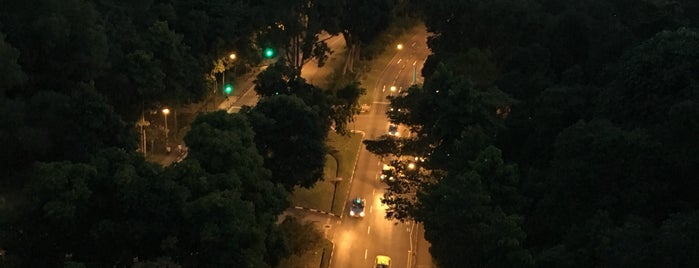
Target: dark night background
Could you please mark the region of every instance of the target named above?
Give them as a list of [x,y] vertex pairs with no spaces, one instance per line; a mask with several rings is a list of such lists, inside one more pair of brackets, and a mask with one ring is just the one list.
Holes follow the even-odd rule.
[[[699,267],[699,54],[699,2],[692,0],[269,0],[251,1],[243,0],[0,0],[0,241],[0,267],[132,267],[137,256],[140,267],[274,267],[285,257],[304,248],[294,238],[305,228],[293,220],[276,225],[277,216],[289,206],[288,195],[293,186],[311,187],[320,179],[327,149],[323,144],[331,127],[340,134],[358,111],[357,100],[364,91],[357,82],[334,88],[320,88],[300,78],[301,63],[313,59],[322,65],[329,52],[317,32],[343,35],[351,52],[350,59],[369,60],[381,51],[376,44],[385,29],[400,19],[421,20],[432,34],[428,41],[432,53],[422,71],[425,82],[389,99],[393,108],[388,118],[413,130],[415,136],[364,141],[368,150],[380,155],[411,155],[427,159],[417,170],[406,170],[400,160],[394,163],[401,178],[389,183],[385,199],[391,219],[422,221],[432,256],[439,267]],[[236,114],[209,112],[196,117],[184,139],[191,152],[183,162],[165,167],[146,161],[139,151],[135,124],[144,111],[204,100],[211,87],[216,61],[232,50],[244,56],[239,73],[263,63],[262,48],[270,46],[295,57],[283,56],[258,77],[256,91],[262,97],[260,104]]]

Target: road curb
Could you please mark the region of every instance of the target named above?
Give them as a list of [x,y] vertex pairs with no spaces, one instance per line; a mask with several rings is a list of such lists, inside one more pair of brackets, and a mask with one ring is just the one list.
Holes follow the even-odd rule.
[[303,210],[312,212],[322,214],[340,218],[338,217],[340,216],[333,213],[320,210],[316,209],[307,208],[299,206],[295,206],[294,208],[298,210]]

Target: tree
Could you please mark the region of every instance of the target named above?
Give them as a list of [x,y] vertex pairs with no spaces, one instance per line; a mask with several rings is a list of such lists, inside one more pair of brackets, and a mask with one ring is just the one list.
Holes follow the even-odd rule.
[[697,242],[699,238],[699,231],[697,227],[699,223],[699,214],[696,210],[690,212],[672,215],[662,225],[655,248],[657,249],[654,255],[656,262],[652,262],[656,265],[668,267],[690,267],[699,265],[699,260],[693,252],[699,249]]
[[274,96],[280,94],[287,94],[285,95],[293,94],[295,88],[291,88],[289,84],[294,79],[299,76],[299,73],[291,68],[284,59],[280,59],[268,67],[257,75],[257,79],[254,81],[255,85],[254,90],[255,88],[256,93],[262,97]]
[[320,13],[319,6],[312,2],[296,0],[289,1],[271,0],[266,0],[263,5],[268,8],[264,12],[265,24],[265,28],[259,38],[260,50],[270,47],[283,53],[284,57],[297,76],[300,75],[300,71],[305,63],[313,59],[317,60],[318,66],[323,66],[331,51],[324,40],[319,40],[318,34],[325,28],[323,24],[326,20],[322,19]]
[[247,115],[255,135],[255,144],[264,160],[264,166],[272,172],[273,181],[284,185],[287,190],[291,190],[296,186],[311,188],[318,180],[322,179],[327,149],[325,145],[325,140],[327,136],[327,129],[323,128],[319,114],[297,97],[281,95],[262,99]]
[[[257,152],[254,142],[254,134],[243,114],[228,114],[224,111],[199,115],[192,125],[192,129],[185,138],[190,150],[187,162],[194,167],[201,166],[204,172],[217,179],[203,182],[183,176],[190,183],[194,183],[195,189],[202,189],[199,196],[191,196],[185,206],[186,234],[189,248],[179,252],[183,264],[199,266],[250,266],[262,266],[266,255],[266,233],[273,225],[277,217],[288,205],[287,197],[288,193],[279,185],[273,184],[269,179],[271,174],[263,166],[263,159]],[[191,252],[201,252],[197,255],[191,255]]]
[[[224,173],[231,170],[239,170],[253,173],[245,174],[262,178],[267,178],[270,174],[263,169],[258,168],[262,163],[262,159],[257,152],[253,138],[254,134],[249,124],[242,115],[230,115],[222,111],[210,113],[199,115],[192,124],[191,130],[185,137],[185,141],[189,149],[189,158],[198,161],[206,171],[213,174],[220,173]],[[224,144],[228,146],[220,146]]]
[[299,77],[296,70],[286,64],[282,58],[258,75],[255,81],[255,89],[257,93],[263,97],[275,96],[280,94],[287,95],[293,95],[301,99],[307,105],[318,113],[321,123],[324,129],[328,129],[332,126],[336,132],[343,134],[347,134],[347,127],[348,123],[353,121],[354,116],[360,112],[359,99],[367,91],[357,82],[352,82],[336,89],[322,89],[313,85],[308,83],[304,78]]
[[[477,166],[485,164],[485,159],[493,160],[498,164],[498,156],[494,160],[488,157],[493,153],[485,151],[481,155],[480,164],[472,163],[478,170],[473,170],[462,173],[450,173],[439,181],[425,188],[424,192],[418,193],[417,197],[419,201],[416,216],[417,220],[424,222],[425,226],[425,237],[431,244],[430,252],[438,265],[446,267],[458,267],[464,265],[478,267],[530,267],[535,263],[532,256],[524,247],[523,243],[526,235],[520,226],[521,217],[502,210],[496,198],[502,195],[500,187],[496,187],[498,176],[490,177],[498,173],[507,172],[507,167],[498,166],[495,170],[487,171]],[[503,182],[508,185],[512,182]]]
[[19,51],[10,44],[5,41],[5,35],[0,31],[0,60],[3,62],[0,62],[0,98],[4,98],[5,92],[6,91],[11,88],[19,85],[24,82],[27,78],[18,62],[19,55]]
[[[555,241],[557,237],[572,233],[577,224],[592,219],[601,211],[605,213],[604,217],[613,223],[620,222],[626,217],[632,215],[648,219],[652,221],[664,218],[673,198],[668,190],[668,184],[663,175],[669,172],[664,162],[659,146],[641,131],[625,131],[604,120],[594,120],[589,122],[579,122],[560,133],[556,140],[553,159],[544,181],[539,180],[542,197],[538,202],[536,211],[532,215],[527,229],[531,235],[545,241]],[[564,245],[573,251],[577,245]]]
[[88,83],[100,75],[107,68],[106,61],[108,50],[108,41],[103,24],[98,13],[91,2],[80,0],[59,1],[51,0],[41,0],[33,2],[13,2],[3,1],[3,11],[0,11],[0,21],[4,26],[7,36],[6,41],[11,44],[20,51],[19,63],[28,77],[28,82],[23,90],[19,91],[20,95],[30,96],[38,90],[50,89],[67,94],[75,87],[83,83]]
[[361,107],[359,104],[359,99],[361,96],[366,94],[366,88],[361,87],[360,83],[355,81],[348,84],[333,91],[333,95],[331,98],[331,107],[330,120],[336,132],[345,135],[348,131],[348,124],[354,121],[354,116],[359,114],[361,111]]
[[85,161],[92,154],[102,149],[110,147],[117,147],[129,149],[134,149],[136,144],[136,138],[132,128],[128,126],[106,101],[104,97],[95,92],[91,86],[85,86],[81,88],[76,88],[71,96],[49,91],[42,91],[32,97],[27,108],[27,120],[49,138],[50,143],[46,149],[47,153],[38,159],[46,161],[67,160]]
[[348,50],[348,55],[343,70],[343,74],[353,71],[354,62],[360,59],[360,53],[362,46],[365,46],[374,40],[387,28],[390,23],[392,18],[395,1],[391,0],[363,0],[359,1],[328,1],[331,2],[340,2],[340,16],[337,16],[338,23],[338,28],[343,36]]
[[12,216],[9,230],[4,231],[3,244],[9,251],[9,255],[19,259],[23,266],[60,266],[63,262],[66,255],[74,253],[81,245],[81,237],[85,237],[86,218],[84,217],[89,208],[92,192],[89,188],[89,183],[97,173],[94,168],[84,164],[74,164],[67,162],[39,163],[34,170],[23,194],[25,200]]

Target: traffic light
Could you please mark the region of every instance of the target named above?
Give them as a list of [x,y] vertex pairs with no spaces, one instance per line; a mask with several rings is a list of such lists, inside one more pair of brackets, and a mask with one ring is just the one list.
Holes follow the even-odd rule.
[[224,92],[226,95],[230,95],[233,91],[233,86],[230,84],[226,84],[224,87]]
[[275,53],[274,49],[268,47],[264,49],[263,54],[264,57],[269,59],[274,57],[276,53]]

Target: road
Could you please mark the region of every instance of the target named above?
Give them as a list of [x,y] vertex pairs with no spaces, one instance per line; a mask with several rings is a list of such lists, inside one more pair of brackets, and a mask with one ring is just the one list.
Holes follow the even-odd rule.
[[[366,198],[366,215],[363,219],[348,217],[349,202],[343,213],[341,224],[335,228],[333,239],[335,246],[330,266],[336,268],[372,267],[376,255],[386,255],[392,258],[392,267],[432,267],[431,258],[424,247],[428,245],[422,236],[422,229],[414,222],[402,223],[385,219],[385,209],[380,200],[386,187],[379,179],[381,164],[379,159],[363,148],[360,152],[349,196],[350,200],[355,197]],[[427,33],[424,29],[403,42],[402,50],[396,49],[395,55],[385,67],[373,90],[372,103],[368,112],[355,117],[354,129],[365,133],[365,139],[373,139],[387,133],[389,124],[386,115],[388,107],[387,96],[406,89],[415,81],[420,82],[419,73],[429,53],[426,43]],[[400,128],[402,135],[406,135],[405,129]],[[391,86],[395,86],[396,91],[391,91]]]
[[[254,83],[255,77],[258,73],[266,68],[266,65],[240,79],[238,87],[243,90],[239,92],[240,95],[233,96],[229,99],[224,101],[219,105],[219,109],[227,110],[230,113],[238,112],[242,106],[254,106],[259,101],[259,97],[254,90]],[[301,76],[311,83],[320,81],[326,77],[332,71],[329,65],[319,68],[315,61],[308,61],[302,68]],[[336,36],[326,40],[330,49],[339,54],[344,50],[345,42],[343,36]],[[331,54],[331,61],[334,57]]]
[[[380,199],[383,195],[385,186],[379,179],[381,164],[378,158],[362,148],[358,157],[356,169],[348,198],[361,197],[366,199],[365,217],[361,219],[348,217],[349,201],[339,220],[332,216],[323,215],[312,218],[304,217],[305,220],[310,220],[323,227],[323,233],[334,242],[334,249],[331,261],[331,267],[338,268],[372,267],[376,255],[386,255],[392,257],[392,267],[422,268],[433,267],[427,247],[430,245],[423,239],[424,232],[420,225],[411,222],[402,223],[385,219],[385,209],[382,205]],[[426,44],[427,32],[424,28],[403,43],[403,48],[396,51],[394,56],[384,68],[371,93],[372,102],[369,111],[357,116],[352,128],[365,133],[365,139],[374,139],[388,132],[388,121],[386,115],[388,104],[386,97],[406,89],[415,82],[421,83],[420,72],[425,60],[430,53]],[[243,105],[252,106],[256,104],[259,98],[253,89],[253,81],[257,71],[239,80],[238,88],[244,89],[221,103],[218,108],[233,113],[238,112]],[[328,73],[328,67],[319,68],[312,62],[303,66],[302,75],[308,82],[321,82]],[[330,48],[337,53],[344,49],[344,41],[341,36],[328,40]],[[406,130],[399,126],[400,135],[407,135]],[[396,90],[390,91],[394,85]]]

